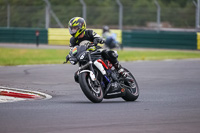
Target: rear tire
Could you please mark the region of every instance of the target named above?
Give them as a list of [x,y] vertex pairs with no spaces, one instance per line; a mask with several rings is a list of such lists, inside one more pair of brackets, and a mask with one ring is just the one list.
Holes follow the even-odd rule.
[[131,73],[132,72],[129,72],[130,71],[126,69],[126,68],[123,69],[127,72],[128,72],[129,75],[133,80],[133,83],[130,84],[126,83],[124,83],[132,89],[125,89],[127,90],[125,96],[121,97],[126,101],[135,101],[139,96],[139,88],[137,82],[134,77]]
[[82,72],[84,73],[80,73],[79,76],[79,83],[82,90],[85,95],[88,99],[94,103],[100,103],[103,99],[103,92],[100,84],[99,87],[95,87],[93,86],[94,81],[91,80],[89,73]]

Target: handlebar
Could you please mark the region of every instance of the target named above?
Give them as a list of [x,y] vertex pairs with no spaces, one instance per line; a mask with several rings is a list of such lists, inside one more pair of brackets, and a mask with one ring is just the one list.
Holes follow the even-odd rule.
[[[84,45],[87,47],[88,50],[90,47],[96,46],[98,45],[93,42],[89,42]],[[69,61],[70,57],[70,55],[67,55],[66,57],[66,61],[62,63],[65,64]],[[103,39],[101,43],[105,43],[105,39],[104,41]]]

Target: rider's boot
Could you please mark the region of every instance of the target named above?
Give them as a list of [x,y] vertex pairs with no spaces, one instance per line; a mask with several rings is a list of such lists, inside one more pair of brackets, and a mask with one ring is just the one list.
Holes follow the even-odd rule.
[[128,77],[128,72],[125,71],[123,67],[118,63],[120,62],[118,62],[114,64],[115,69],[117,70],[121,77],[122,77],[127,81],[131,83],[134,82],[133,77],[132,79],[129,75]]
[[118,62],[114,64],[115,69],[117,70],[120,75],[121,76],[125,78],[127,77],[127,72],[123,69],[125,68],[121,68],[123,67],[118,63],[120,62]]

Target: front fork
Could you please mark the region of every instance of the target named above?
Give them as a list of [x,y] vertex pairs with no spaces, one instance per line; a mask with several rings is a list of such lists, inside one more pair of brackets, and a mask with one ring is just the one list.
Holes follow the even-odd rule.
[[[83,66],[79,68],[79,74],[83,72],[89,72],[90,74],[90,76],[96,87],[100,86],[100,81],[99,83],[95,74],[94,67],[93,69],[93,64],[90,53],[88,51],[88,56],[89,62],[85,65],[83,65]],[[97,61],[95,61],[94,64],[99,70],[102,74],[106,80],[107,82],[108,83],[104,93],[104,95],[106,95],[110,88],[111,82],[106,75],[107,75],[105,70],[102,64],[103,63],[101,63]],[[86,68],[89,67],[89,70],[85,70],[85,68]]]
[[[89,69],[91,70],[95,77],[94,81],[94,85],[98,87],[100,85],[96,77],[93,66],[92,67],[92,63],[89,64]],[[89,62],[92,62],[91,56],[89,51],[88,54]],[[91,76],[91,72],[90,75]],[[91,78],[92,78],[93,77],[91,77]]]
[[[102,60],[100,61],[96,60],[94,63],[95,66],[97,67],[104,77],[108,83],[104,93],[104,95],[107,94],[108,90],[109,92],[111,82],[108,78],[106,72],[104,68],[105,66],[107,67],[105,64]],[[94,65],[91,63],[89,66],[90,70],[95,74],[94,70],[92,65]],[[97,87],[98,86],[100,85],[97,79],[96,81],[95,79],[94,83]],[[90,62],[92,62],[92,61],[90,53],[88,51],[88,57]],[[104,64],[104,67],[103,66]]]

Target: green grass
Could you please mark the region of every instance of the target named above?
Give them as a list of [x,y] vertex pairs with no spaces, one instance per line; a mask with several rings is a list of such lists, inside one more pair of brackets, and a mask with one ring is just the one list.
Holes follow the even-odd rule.
[[65,61],[65,57],[69,52],[69,50],[55,49],[24,49],[6,48],[0,48],[0,65],[3,66],[23,65],[38,64],[60,64],[64,62]]
[[[69,49],[27,49],[7,48],[0,48],[0,65],[3,66],[23,65],[40,64],[62,64],[65,60],[66,55],[69,53]],[[143,51],[127,51],[123,50],[125,51],[118,51],[120,61],[125,61],[144,60],[155,60],[174,59],[179,59],[196,58],[200,58],[200,52],[198,51],[182,51],[164,50],[160,51],[156,50],[155,51],[151,50]]]
[[119,60],[129,61],[138,60],[158,60],[175,59],[183,59],[196,58],[200,58],[200,52],[198,51],[180,51],[166,50],[162,50],[160,51],[156,50],[152,51],[153,50],[149,51],[121,51],[117,52],[119,53]]

